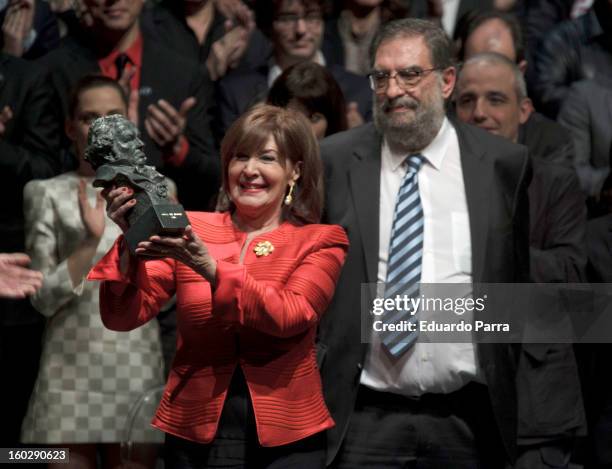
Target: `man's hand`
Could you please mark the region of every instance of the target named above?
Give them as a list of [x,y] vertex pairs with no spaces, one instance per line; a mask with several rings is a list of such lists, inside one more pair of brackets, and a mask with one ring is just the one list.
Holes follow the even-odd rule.
[[155,104],[150,105],[147,110],[147,115],[144,122],[145,128],[148,134],[151,138],[161,149],[165,156],[170,156],[176,154],[180,149],[182,140],[186,126],[188,112],[195,106],[197,101],[195,97],[189,97],[183,101],[178,111],[169,103],[162,99]]
[[25,254],[17,253],[11,254],[0,254],[0,297],[17,299],[25,297],[32,294],[42,286],[42,273],[26,268],[30,263],[30,258]]
[[6,124],[12,119],[13,115],[11,108],[7,105],[6,104],[0,113],[0,139],[3,138],[6,131]]
[[239,24],[246,27],[250,24],[254,25],[254,19],[253,12],[240,0],[214,0],[215,7],[223,16],[234,23]]
[[2,30],[4,38],[4,44],[3,51],[8,54],[19,57],[23,55],[25,51],[24,46],[26,40],[32,29],[35,8],[33,0],[12,0],[9,6],[2,26]]
[[223,37],[214,42],[207,58],[206,65],[211,79],[215,81],[221,78],[227,73],[228,69],[236,67],[247,49],[250,36],[253,29],[240,25],[235,27],[229,19],[225,24],[226,32]]

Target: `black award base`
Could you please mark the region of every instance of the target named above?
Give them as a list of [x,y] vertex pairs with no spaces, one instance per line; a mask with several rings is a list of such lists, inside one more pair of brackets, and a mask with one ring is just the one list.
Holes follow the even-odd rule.
[[159,204],[150,206],[143,214],[134,221],[128,230],[124,235],[130,252],[134,254],[137,244],[142,241],[147,240],[151,235],[170,236],[181,236],[185,227],[190,223],[183,208],[180,204]]

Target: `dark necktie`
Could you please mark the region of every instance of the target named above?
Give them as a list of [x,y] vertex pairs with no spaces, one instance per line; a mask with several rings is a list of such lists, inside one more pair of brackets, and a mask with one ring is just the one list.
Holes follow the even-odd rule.
[[116,80],[120,80],[122,77],[125,70],[126,65],[131,62],[131,61],[127,54],[123,53],[121,53],[116,57],[115,62],[116,69],[117,73],[116,76]]

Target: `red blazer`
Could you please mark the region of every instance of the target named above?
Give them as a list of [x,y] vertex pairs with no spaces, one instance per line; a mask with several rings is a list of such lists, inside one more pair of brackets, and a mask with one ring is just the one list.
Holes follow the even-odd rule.
[[[309,225],[298,227],[285,222],[277,229],[251,240],[242,265],[237,262],[247,235],[233,227],[229,214],[190,212],[189,218],[194,229],[217,261],[217,288],[213,293],[208,282],[185,265],[171,259],[132,262],[126,275],[121,275],[118,264],[122,237],[89,273],[89,280],[103,280],[100,291],[101,316],[104,323],[111,330],[124,331],[136,328],[153,318],[162,306],[176,293],[177,305],[177,351],[162,399],[153,422],[154,426],[166,432],[195,442],[208,443],[214,438],[232,375],[237,365],[243,370],[252,399],[259,441],[262,446],[276,446],[291,443],[332,427],[334,423],[324,402],[314,343],[318,321],[331,300],[349,243],[341,227],[329,225]],[[271,255],[258,257],[253,250],[260,241],[269,241],[275,247]]]

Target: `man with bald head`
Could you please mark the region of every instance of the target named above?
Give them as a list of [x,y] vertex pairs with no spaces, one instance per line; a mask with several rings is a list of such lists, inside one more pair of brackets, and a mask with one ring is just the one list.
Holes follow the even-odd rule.
[[[497,53],[504,56],[517,66],[522,75],[529,75],[527,58],[529,54],[525,47],[522,29],[517,17],[513,14],[496,11],[485,12],[476,12],[466,17],[457,35],[459,46],[457,57],[459,61],[463,62],[478,54],[489,52]],[[531,150],[536,152],[544,159],[551,160],[571,166],[573,158],[573,142],[564,128],[555,122],[534,111],[533,103],[529,99],[526,103],[531,109],[526,121],[521,122],[520,131],[522,143],[528,144]]]
[[[528,188],[530,215],[530,274],[534,282],[583,282],[586,261],[585,242],[586,205],[573,169],[545,160],[525,142],[521,139],[520,127],[526,122],[531,112],[531,104],[527,95],[523,76],[517,65],[504,56],[494,53],[476,54],[465,62],[459,75],[455,92],[456,111],[460,120],[517,143],[527,144],[533,168],[533,178]],[[518,381],[519,441],[526,445],[547,440],[547,453],[527,455],[523,467],[541,467],[534,464],[540,456],[555,454],[555,460],[569,461],[572,438],[584,429],[584,418],[576,365],[571,344],[538,344],[547,360],[540,362],[540,379]],[[529,421],[528,415],[536,405],[542,405],[548,426]],[[527,367],[531,357],[522,356],[518,368]],[[566,384],[559,390],[557,376]],[[546,402],[537,402],[542,396],[547,396]]]

